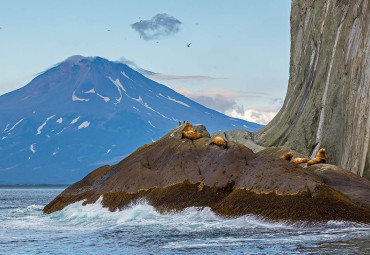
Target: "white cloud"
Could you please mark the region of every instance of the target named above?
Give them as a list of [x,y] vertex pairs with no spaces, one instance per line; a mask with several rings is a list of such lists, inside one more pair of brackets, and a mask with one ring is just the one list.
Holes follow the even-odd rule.
[[245,110],[242,113],[235,110],[232,110],[224,113],[232,117],[243,119],[249,121],[254,122],[265,125],[273,119],[280,109],[282,107],[278,106],[263,106],[259,107],[251,108]]
[[236,98],[250,98],[263,97],[269,95],[261,92],[246,92],[228,89],[216,88],[210,88],[204,89],[197,91],[193,91],[187,88],[183,87],[178,87],[174,89],[179,93],[207,107],[221,112],[229,116],[242,119],[249,121],[258,123],[263,124],[267,124],[277,113],[281,107],[282,100],[276,98],[270,101],[272,105],[262,106],[245,109],[244,110],[244,106],[236,102]]

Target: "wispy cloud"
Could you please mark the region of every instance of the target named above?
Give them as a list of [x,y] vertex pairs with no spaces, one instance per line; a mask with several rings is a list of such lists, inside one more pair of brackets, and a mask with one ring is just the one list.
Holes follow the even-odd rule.
[[210,88],[204,89],[197,91],[193,91],[187,88],[183,87],[177,87],[173,89],[179,93],[205,106],[219,111],[225,113],[228,111],[234,110],[238,112],[242,113],[244,110],[243,106],[239,105],[236,101],[237,98],[251,98],[260,97],[266,94],[265,93],[253,92],[246,92],[228,89],[216,88]]
[[187,76],[179,75],[175,75],[165,74],[156,73],[152,74],[144,75],[148,78],[153,79],[157,81],[176,80],[206,80],[223,79],[227,79],[225,78],[219,78],[207,76],[197,75],[191,75]]
[[[264,97],[265,98],[271,96],[267,93],[259,92],[246,92],[237,90],[218,88],[209,88],[195,91],[185,87],[175,87],[174,90],[183,95],[207,107],[223,113],[229,116],[266,125],[277,113],[283,104],[283,98],[271,98],[266,106],[259,106],[245,109],[243,105],[237,102],[237,99],[254,98]],[[218,78],[207,76],[196,75],[186,76],[162,74],[149,71],[141,68],[133,61],[128,60],[122,57],[119,61],[130,66],[132,68],[149,78],[158,82],[169,80],[188,80],[197,81],[219,79],[227,79],[225,78]]]
[[141,38],[147,40],[158,39],[159,37],[172,35],[176,33],[180,30],[180,25],[183,23],[176,18],[165,13],[161,13],[163,14],[158,14],[153,17],[149,20],[142,20],[138,22],[131,24],[131,27],[139,33]]
[[118,61],[118,62],[123,63],[129,66],[130,67],[143,75],[148,78],[158,82],[172,80],[189,80],[196,81],[209,80],[222,79],[226,79],[228,78],[223,78],[207,76],[203,75],[191,75],[185,76],[187,75],[181,75],[165,74],[153,72],[142,68],[137,65],[134,61],[126,59],[125,57],[121,57]]

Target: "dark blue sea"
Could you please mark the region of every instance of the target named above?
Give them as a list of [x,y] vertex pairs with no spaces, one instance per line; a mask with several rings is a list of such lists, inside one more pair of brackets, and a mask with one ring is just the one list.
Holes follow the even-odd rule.
[[332,222],[310,225],[303,223],[269,222],[252,215],[229,219],[221,218],[212,213],[209,208],[189,208],[180,213],[160,215],[152,207],[143,201],[122,211],[110,212],[101,206],[99,201],[94,204],[83,206],[79,203],[72,204],[61,211],[46,215],[42,213],[42,208],[64,189],[62,188],[0,188],[0,254],[158,254],[370,254],[370,225],[346,222]]

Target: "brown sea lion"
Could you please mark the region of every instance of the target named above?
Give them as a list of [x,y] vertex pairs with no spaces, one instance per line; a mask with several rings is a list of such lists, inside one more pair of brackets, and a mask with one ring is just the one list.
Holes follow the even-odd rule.
[[202,134],[198,132],[194,132],[194,130],[192,126],[189,122],[186,122],[186,124],[183,130],[182,131],[182,138],[187,138],[191,140],[195,140],[201,138],[202,138]]
[[310,160],[306,158],[295,158],[291,160],[291,162],[298,165],[298,164],[305,163],[306,163]]
[[322,150],[321,148],[317,154],[316,158],[313,159],[308,161],[307,164],[309,166],[315,164],[322,163],[326,163],[327,161],[326,151],[323,147]]
[[218,136],[216,137],[212,140],[211,145],[214,144],[218,146],[224,146],[226,149],[227,145],[227,142],[221,137]]
[[292,152],[288,152],[288,153],[280,157],[281,159],[289,161],[293,158],[293,153]]

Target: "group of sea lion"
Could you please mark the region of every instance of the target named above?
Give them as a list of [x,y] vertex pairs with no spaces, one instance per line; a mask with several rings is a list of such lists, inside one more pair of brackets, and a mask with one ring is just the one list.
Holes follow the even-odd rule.
[[[326,151],[323,147],[322,149],[320,149],[316,156],[316,158],[310,160],[306,158],[294,158],[293,160],[293,153],[289,152],[280,158],[291,162],[298,165],[298,164],[307,163],[307,167],[308,166],[320,163],[326,163],[327,161]],[[198,132],[195,132],[192,125],[188,122],[186,122],[186,124],[183,130],[182,131],[182,138],[187,138],[191,140],[195,140],[201,138],[202,138],[202,134]],[[227,142],[223,138],[218,136],[213,139],[210,145],[213,145],[222,146],[227,149]]]
[[291,152],[289,152],[280,158],[291,162],[295,164],[307,163],[307,167],[308,166],[320,163],[326,163],[327,161],[326,150],[323,148],[319,150],[316,156],[316,158],[310,160],[306,158],[296,158],[292,159],[293,157],[293,153]]
[[[198,132],[195,132],[192,126],[189,122],[186,122],[186,124],[183,130],[182,131],[182,138],[187,138],[191,140],[195,140],[201,138],[202,138],[202,134]],[[227,148],[227,143],[222,137],[216,136],[212,141],[210,145],[213,145],[222,146],[225,148]]]

